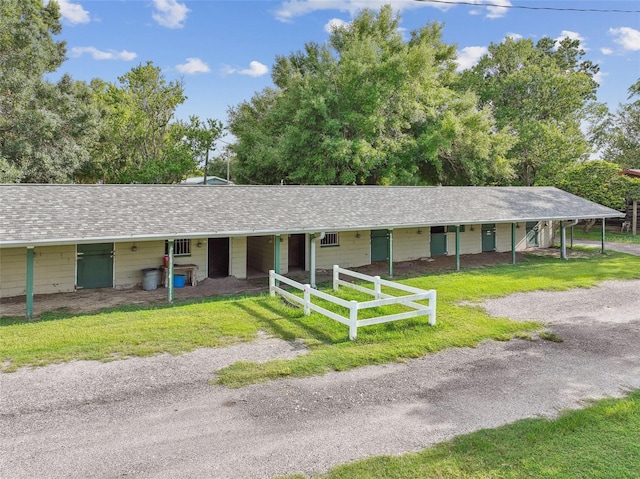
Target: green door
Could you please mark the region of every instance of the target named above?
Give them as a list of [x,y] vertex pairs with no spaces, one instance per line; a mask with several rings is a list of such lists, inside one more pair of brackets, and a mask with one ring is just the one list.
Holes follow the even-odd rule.
[[496,250],[496,224],[482,224],[482,252],[490,252]]
[[387,261],[389,257],[389,235],[388,230],[371,230],[371,262],[382,261]]
[[99,244],[81,244],[77,245],[77,287],[87,289],[109,287],[113,287],[113,243],[103,243]]
[[539,229],[538,222],[526,222],[526,247],[535,247],[539,246],[538,237],[538,233]]
[[436,226],[430,228],[430,251],[431,257],[447,255],[447,237],[444,226]]

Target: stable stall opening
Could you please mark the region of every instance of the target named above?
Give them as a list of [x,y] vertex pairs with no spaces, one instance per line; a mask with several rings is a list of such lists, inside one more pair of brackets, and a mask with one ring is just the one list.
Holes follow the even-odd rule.
[[227,277],[229,274],[229,253],[230,249],[228,236],[221,238],[208,238],[208,278],[216,278]]
[[268,275],[269,270],[274,269],[274,256],[275,252],[274,245],[274,236],[252,236],[247,238],[247,277],[264,277]]
[[306,234],[293,234],[288,236],[288,266],[289,271],[305,271],[305,249],[306,241],[305,243]]

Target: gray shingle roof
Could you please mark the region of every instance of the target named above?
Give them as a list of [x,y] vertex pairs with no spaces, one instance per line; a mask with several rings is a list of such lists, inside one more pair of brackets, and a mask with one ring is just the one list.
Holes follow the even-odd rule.
[[623,216],[619,212],[591,202],[552,187],[389,187],[367,186],[224,186],[214,187],[182,185],[36,185],[13,184],[0,186],[0,246],[65,243],[135,239],[205,237],[370,229],[438,225],[521,222],[525,221],[599,218]]

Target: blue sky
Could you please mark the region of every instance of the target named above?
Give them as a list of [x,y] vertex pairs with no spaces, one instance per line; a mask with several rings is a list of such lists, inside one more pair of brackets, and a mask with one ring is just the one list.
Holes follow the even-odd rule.
[[177,111],[177,118],[187,119],[191,114],[226,121],[228,107],[236,105],[271,84],[270,72],[276,55],[285,55],[303,48],[306,41],[325,42],[328,37],[328,26],[333,22],[349,22],[362,7],[377,9],[388,2],[402,15],[401,29],[406,34],[433,21],[444,22],[444,41],[457,44],[460,68],[472,66],[491,42],[500,43],[507,35],[537,40],[544,36],[557,39],[566,36],[580,39],[587,52],[586,58],[600,65],[598,100],[607,103],[614,111],[619,102],[626,102],[628,87],[640,78],[640,13],[619,13],[531,10],[507,7],[520,6],[578,9],[640,10],[640,0],[615,1],[464,0],[474,5],[447,5],[411,0],[294,0],[58,0],[61,6],[63,30],[59,38],[67,41],[67,60],[54,76],[69,72],[75,79],[90,81],[94,76],[112,82],[138,64],[150,61],[160,67],[168,80],[182,79],[188,99]]

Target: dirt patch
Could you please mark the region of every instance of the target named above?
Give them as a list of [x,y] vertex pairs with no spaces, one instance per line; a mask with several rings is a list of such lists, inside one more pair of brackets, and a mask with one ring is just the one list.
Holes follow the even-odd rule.
[[[109,288],[81,290],[71,293],[37,294],[34,299],[34,315],[55,311],[71,313],[85,313],[125,305],[137,305],[142,306],[167,302],[167,290],[162,288],[152,291],[145,291],[140,288],[125,290],[116,290]],[[254,294],[268,291],[268,277],[266,276],[247,279],[238,279],[234,277],[218,278],[207,278],[194,287],[189,286],[174,289],[174,297],[177,302],[198,298],[205,298],[235,294]],[[393,263],[394,278],[404,278],[455,270],[455,256],[440,257]],[[511,263],[511,252],[501,253],[493,252],[461,256],[461,267],[466,270]],[[0,316],[23,316],[25,312],[26,296],[0,298]],[[352,269],[371,275],[388,276],[388,267],[386,262],[378,262]],[[516,262],[527,262],[527,254],[546,255],[558,257],[560,252],[554,248],[529,250],[525,253],[517,253]],[[301,282],[308,282],[308,272],[298,271],[286,275]],[[329,281],[331,277],[331,270],[318,270],[316,276],[317,282]],[[580,252],[573,252],[570,254],[585,256]]]

